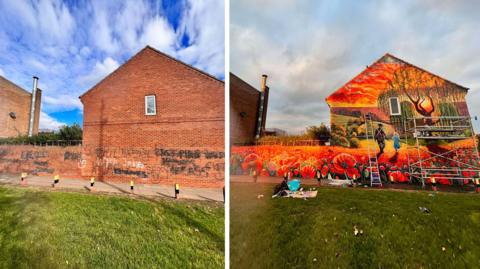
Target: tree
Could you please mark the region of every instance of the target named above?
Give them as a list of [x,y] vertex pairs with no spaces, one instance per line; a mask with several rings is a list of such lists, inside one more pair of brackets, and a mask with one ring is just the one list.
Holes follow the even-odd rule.
[[421,115],[425,117],[430,117],[435,110],[435,105],[432,96],[432,92],[436,92],[441,91],[440,86],[444,84],[439,78],[435,77],[424,71],[411,66],[403,66],[394,72],[392,80],[389,83],[389,89],[404,93],[412,103],[416,111]]
[[330,138],[330,130],[326,125],[322,123],[320,126],[310,126],[306,128],[306,134],[312,138],[320,141],[323,143],[327,142]]
[[71,141],[74,140],[82,140],[82,131],[81,127],[77,124],[76,123],[70,126],[66,126],[66,125],[61,127],[58,133],[58,139],[61,140]]
[[346,129],[340,125],[332,124],[331,127],[331,145],[347,147],[351,146],[347,138],[346,137]]

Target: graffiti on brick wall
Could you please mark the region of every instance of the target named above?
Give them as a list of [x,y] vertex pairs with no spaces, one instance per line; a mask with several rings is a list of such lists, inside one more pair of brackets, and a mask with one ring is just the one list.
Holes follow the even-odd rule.
[[72,175],[86,175],[105,176],[105,179],[112,178],[134,178],[157,181],[172,178],[191,178],[224,179],[224,161],[225,155],[223,151],[191,149],[145,148],[87,147],[44,147],[22,146],[0,146],[0,171],[14,173],[26,172],[33,175],[38,175],[58,173],[66,173]]
[[25,172],[32,175],[43,175],[57,173],[62,173],[74,175],[80,175],[79,170],[76,164],[81,156],[81,147],[44,147],[23,146],[0,146],[0,172],[17,173]]
[[98,176],[130,177],[144,179],[158,180],[184,176],[187,177],[224,179],[224,161],[225,155],[223,151],[219,151],[192,149],[150,148],[127,148],[105,147],[84,147],[83,155],[79,159],[79,165],[84,167],[88,165],[89,160],[83,158],[89,156],[91,159],[91,171]]
[[81,158],[81,154],[82,153],[78,152],[65,151],[64,156],[64,160],[80,160]]

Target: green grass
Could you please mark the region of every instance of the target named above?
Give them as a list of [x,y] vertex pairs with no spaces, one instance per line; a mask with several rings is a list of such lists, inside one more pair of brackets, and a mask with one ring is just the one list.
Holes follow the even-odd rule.
[[[480,195],[440,193],[430,197],[431,192],[405,192],[382,190],[320,188],[317,198],[309,200],[286,198],[271,199],[272,184],[231,183],[231,207],[230,218],[231,268],[480,268]],[[354,225],[363,231],[363,235],[354,236]],[[430,214],[420,212],[419,205],[431,209]],[[258,194],[264,194],[265,198],[257,199]]]
[[136,199],[125,197],[66,192],[53,192],[37,189],[0,186],[0,268],[224,268],[224,213],[223,204],[208,202],[176,201]]

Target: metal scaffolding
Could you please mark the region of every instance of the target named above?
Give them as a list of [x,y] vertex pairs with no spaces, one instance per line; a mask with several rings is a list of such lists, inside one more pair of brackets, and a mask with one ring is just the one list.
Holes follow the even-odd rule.
[[[423,188],[427,179],[435,178],[436,180],[445,179],[452,183],[456,180],[460,185],[467,181],[469,182],[478,177],[480,171],[479,162],[480,159],[475,135],[470,117],[460,116],[452,116],[450,117],[432,117],[408,118],[404,120],[404,135],[407,148],[407,159],[411,181],[415,179],[421,181]],[[450,144],[450,149],[442,151],[436,150],[436,153],[429,150],[428,146],[433,140],[442,141]],[[452,142],[471,138],[473,143],[467,143],[464,145],[457,145]],[[408,143],[413,139],[414,144]],[[423,148],[423,144],[428,145]]]

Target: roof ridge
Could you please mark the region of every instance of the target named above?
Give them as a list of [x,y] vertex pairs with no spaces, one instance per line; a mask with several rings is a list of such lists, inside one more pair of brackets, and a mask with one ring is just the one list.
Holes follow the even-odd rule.
[[174,61],[175,62],[179,63],[197,72],[217,81],[221,83],[225,82],[203,71],[192,66],[173,57],[154,48],[149,45],[146,45],[145,47],[136,53],[132,56],[126,61],[102,79],[81,95],[79,97],[80,99],[95,89],[101,83],[109,77],[116,73],[119,70],[125,65],[131,61],[138,56],[142,52],[146,50],[147,49],[149,49],[166,58]]
[[447,82],[457,86],[466,90],[469,90],[469,88],[456,83],[450,80],[446,79],[441,76],[429,71],[411,63],[406,61],[387,52],[387,53],[378,60],[377,61],[377,62],[387,56],[390,57],[394,58],[394,59],[412,67],[416,68],[431,75],[441,79]]
[[191,65],[173,57],[152,47],[149,45],[148,45],[144,48],[148,48],[156,52],[161,55],[166,57],[174,61],[182,64],[202,74],[219,82],[223,83],[225,82],[208,73],[202,70]]
[[383,59],[386,57],[390,57],[402,63],[418,69],[429,74],[445,81],[468,91],[470,89],[468,88],[451,81],[433,73],[415,65],[408,62],[391,54],[391,53],[387,52],[382,56],[375,61],[370,65],[366,65],[368,66],[358,74],[339,87],[328,96],[324,99],[329,107],[330,105],[328,102],[328,98],[332,95],[339,90],[343,88],[362,75],[373,66],[377,64]]
[[229,72],[229,74],[234,76],[236,78],[250,87],[256,91],[260,93],[261,91],[257,89],[257,88],[253,86],[249,83],[244,80],[238,76],[231,72]]

